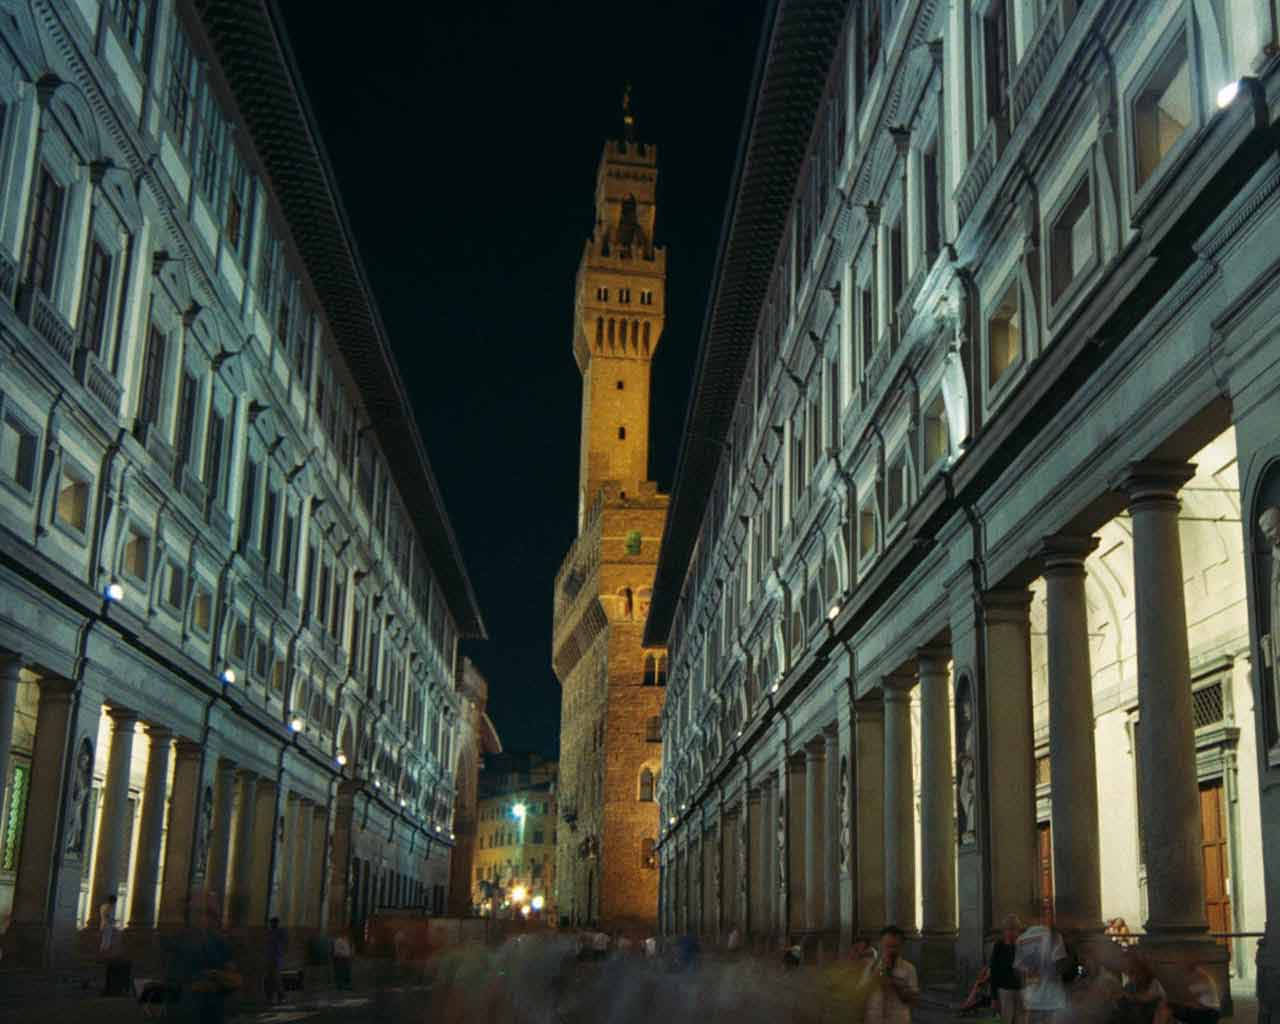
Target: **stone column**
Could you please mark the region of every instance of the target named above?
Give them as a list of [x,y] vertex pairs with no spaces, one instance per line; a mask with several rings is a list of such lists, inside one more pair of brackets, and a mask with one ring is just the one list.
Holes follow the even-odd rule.
[[823,928],[830,931],[838,931],[840,927],[840,882],[839,850],[841,822],[840,811],[840,746],[836,730],[830,729],[824,734],[826,775],[825,780],[825,803],[826,825],[823,851],[825,904],[823,910]]
[[805,859],[805,893],[806,927],[810,930],[820,930],[825,926],[826,906],[826,761],[825,738],[820,738],[805,748],[805,830],[804,837]]
[[324,918],[323,908],[328,898],[326,863],[329,855],[329,806],[322,804],[312,804],[311,819],[305,877],[306,881],[302,899],[304,911],[303,924],[309,927],[313,925],[319,927]]
[[761,820],[764,815],[760,789],[749,789],[744,811],[747,816],[747,895],[744,925],[744,943],[747,936],[763,935],[767,932],[762,895],[762,867],[763,853],[761,845]]
[[[354,800],[357,784],[349,779],[339,782],[334,807],[332,859],[328,865],[328,895],[326,916],[318,919],[318,923],[332,932],[348,929],[351,924],[359,897],[359,878],[352,879],[351,860],[354,855],[351,846],[354,812]],[[557,914],[570,914],[571,902],[566,898],[557,908]],[[566,879],[557,877],[558,892],[566,894],[570,891]],[[325,867],[318,864],[314,869],[318,878]],[[348,890],[354,881],[356,892]]]
[[[128,868],[129,850],[126,843],[129,808],[128,800],[133,744],[138,717],[131,711],[113,707],[108,712],[112,725],[108,765],[102,792],[102,809],[93,880],[91,927],[98,926],[97,910],[111,894],[116,894]],[[121,925],[124,908],[121,904],[116,911],[116,923]]]
[[147,730],[149,749],[142,804],[138,850],[131,890],[132,895],[129,928],[153,928],[156,922],[156,894],[159,877],[166,808],[169,760],[173,736],[169,730],[160,726],[148,725]]
[[982,840],[987,852],[991,880],[983,925],[994,928],[1011,912],[1027,922],[1039,917],[1038,902],[1039,869],[1036,827],[1035,754],[1031,678],[1030,631],[1031,591],[1022,589],[988,591],[982,599],[985,639],[985,685],[969,696],[970,729],[974,731],[974,756],[978,758],[976,736],[985,735],[985,770],[980,769],[985,791],[985,812],[970,829],[985,823]]
[[1144,463],[1133,466],[1125,485],[1133,527],[1139,714],[1137,729],[1138,784],[1147,877],[1148,918],[1144,927],[1150,939],[1202,937],[1207,933],[1202,846],[1203,841],[1178,514],[1178,490],[1194,476],[1194,468],[1185,464]]
[[206,785],[202,774],[203,752],[200,745],[180,738],[176,743],[174,773],[170,805],[158,923],[161,928],[175,928],[200,923],[191,912],[193,901],[203,884],[203,877],[210,855],[212,805],[206,807]]
[[9,772],[8,771],[16,706],[16,699],[22,666],[22,658],[13,654],[0,657],[0,810],[5,807],[4,801]]
[[226,924],[238,927],[249,924],[254,855],[255,809],[258,778],[253,772],[241,769],[235,772],[236,795],[231,828],[228,893],[226,904]]
[[218,759],[213,784],[213,806],[208,857],[203,886],[206,907],[212,902],[216,904],[215,911],[218,921],[224,920],[228,904],[228,884],[233,838],[233,811],[236,794],[236,772],[234,762],[224,759]]
[[[92,748],[96,738],[101,709],[99,698],[63,679],[46,677],[39,680],[39,699],[25,822],[9,927],[3,938],[7,961],[33,967],[78,960],[74,946],[81,882],[92,841]],[[65,813],[35,813],[36,809],[61,808]],[[80,762],[82,750],[88,764]]]
[[288,901],[291,908],[291,923],[298,927],[309,926],[309,907],[314,902],[318,903],[317,894],[312,891],[308,870],[311,859],[312,831],[314,818],[312,802],[296,796],[293,800],[294,826],[292,861],[288,868]]
[[1041,551],[1046,585],[1050,751],[1050,768],[1052,776],[1052,829],[1056,925],[1065,932],[1086,933],[1101,931],[1099,836],[1094,719],[1085,584],[1085,558],[1097,547],[1097,538],[1057,537],[1047,538]]
[[739,857],[739,810],[735,809],[721,813],[721,877],[722,881],[721,912],[722,926],[726,934],[735,927],[742,931],[742,910],[738,901],[739,885],[738,869]]
[[884,890],[888,923],[895,924],[909,932],[915,929],[915,850],[910,693],[915,681],[911,675],[885,677],[884,684]]
[[784,826],[785,844],[786,880],[784,899],[784,912],[781,919],[780,934],[784,937],[789,934],[806,929],[806,855],[804,837],[806,818],[806,777],[804,754],[798,753],[784,762],[784,772],[786,821]]
[[275,879],[280,867],[278,850],[282,831],[279,820],[279,786],[274,779],[260,778],[255,795],[255,810],[253,856],[254,860],[249,908],[249,924],[255,927],[264,926],[269,918],[274,915],[276,906]]
[[886,922],[888,911],[884,871],[885,843],[884,839],[885,775],[884,709],[881,700],[866,698],[854,703],[854,827],[856,908],[854,936],[873,937]]
[[917,653],[917,666],[921,692],[922,884],[922,932],[927,937],[952,938],[956,931],[955,899],[956,857],[952,779],[952,753],[950,711],[950,685],[946,650],[926,649]]
[[282,836],[277,855],[283,858],[282,866],[277,870],[283,880],[273,911],[280,918],[283,928],[297,925],[292,897],[297,884],[297,877],[293,867],[299,840],[298,836],[300,797],[294,792],[282,791],[280,812],[283,823]]

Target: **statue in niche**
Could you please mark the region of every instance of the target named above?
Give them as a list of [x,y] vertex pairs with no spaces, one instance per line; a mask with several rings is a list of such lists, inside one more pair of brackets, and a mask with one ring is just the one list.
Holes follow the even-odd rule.
[[90,799],[92,791],[93,750],[89,739],[84,738],[78,750],[72,776],[67,837],[65,848],[66,854],[78,856],[84,853],[89,826]]
[[1280,507],[1269,506],[1261,513],[1258,522],[1262,534],[1271,547],[1271,572],[1269,593],[1269,614],[1268,631],[1262,638],[1262,654],[1265,666],[1271,670],[1273,681],[1280,679]]
[[778,868],[777,874],[779,891],[785,898],[786,890],[786,830],[785,797],[779,794],[778,803],[778,811],[776,829],[777,862]]
[[839,796],[840,835],[839,840],[839,867],[842,874],[848,873],[851,859],[852,829],[850,804],[849,763],[847,754],[840,757]]
[[958,810],[958,831],[961,845],[972,845],[976,840],[976,801],[977,791],[976,738],[971,686],[967,677],[962,677],[957,688],[956,704],[958,761],[957,766]]
[[196,875],[203,877],[207,871],[210,841],[213,819],[213,792],[211,786],[205,786],[202,796],[199,827],[196,836],[193,860]]

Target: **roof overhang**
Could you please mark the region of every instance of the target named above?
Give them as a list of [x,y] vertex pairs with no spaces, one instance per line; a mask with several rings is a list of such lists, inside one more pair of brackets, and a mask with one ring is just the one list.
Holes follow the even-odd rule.
[[277,0],[196,0],[196,10],[215,50],[258,158],[324,309],[338,347],[363,400],[372,427],[390,467],[435,576],[443,590],[461,636],[485,638],[485,626],[419,430],[336,185],[336,177],[325,152],[287,38]]
[[731,425],[759,317],[790,210],[791,200],[807,151],[848,0],[770,0],[725,216],[700,343],[697,363],[644,638],[646,645],[665,645]]

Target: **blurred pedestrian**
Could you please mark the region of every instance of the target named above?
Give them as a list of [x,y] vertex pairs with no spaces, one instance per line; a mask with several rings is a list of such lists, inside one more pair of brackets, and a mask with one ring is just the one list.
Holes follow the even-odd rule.
[[880,932],[880,958],[872,972],[874,982],[866,1002],[866,1024],[911,1024],[911,1007],[919,998],[919,983],[916,968],[902,956],[904,933],[898,926],[888,925]]
[[349,991],[352,986],[352,947],[346,932],[340,932],[334,939],[332,950],[335,987],[340,991]]
[[282,985],[282,976],[287,940],[286,934],[282,928],[278,917],[272,917],[269,921],[269,925],[266,938],[266,968],[264,980],[265,993],[268,1004],[275,1005],[283,1003],[284,997]]

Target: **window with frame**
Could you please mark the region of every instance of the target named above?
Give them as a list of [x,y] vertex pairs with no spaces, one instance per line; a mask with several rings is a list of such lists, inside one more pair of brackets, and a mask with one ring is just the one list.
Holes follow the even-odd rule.
[[993,0],[982,19],[985,96],[986,115],[989,121],[1003,116],[1006,108],[1010,78],[1011,52],[1012,41],[1007,0]]
[[255,520],[254,515],[257,503],[257,489],[259,470],[257,463],[246,455],[244,466],[244,476],[242,487],[238,542],[242,549],[253,542]]
[[278,695],[283,694],[286,669],[286,664],[284,659],[277,657],[272,661],[270,676],[270,687],[273,693]]
[[200,584],[196,584],[192,603],[191,622],[192,629],[199,635],[207,638],[210,634],[212,619],[212,592],[206,587]]
[[280,572],[288,587],[289,591],[293,592],[296,585],[294,581],[294,556],[295,540],[297,532],[297,520],[293,512],[286,507],[284,518],[284,525],[281,538],[281,549]]
[[890,288],[890,307],[887,314],[892,318],[896,317],[898,306],[904,294],[906,277],[906,254],[903,237],[903,218],[900,212],[895,218],[889,230]]
[[877,538],[876,520],[874,507],[869,500],[860,507],[858,517],[858,543],[859,561],[865,561],[875,554]]
[[892,461],[887,474],[886,499],[887,519],[891,524],[903,513],[906,505],[908,489],[908,469],[905,451],[900,451]]
[[176,562],[172,561],[167,563],[164,585],[162,593],[164,602],[172,611],[181,612],[185,602],[186,574],[183,568]]
[[329,601],[329,595],[332,577],[332,568],[327,562],[323,562],[319,574],[319,583],[316,604],[316,620],[319,628],[323,630],[328,623]]
[[112,269],[112,257],[95,235],[90,241],[86,259],[80,321],[80,341],[82,346],[96,356],[101,353],[106,320]]
[[862,351],[864,372],[872,359],[877,341],[875,323],[876,319],[875,304],[874,274],[867,287],[859,288],[862,338]]
[[87,475],[69,463],[64,455],[55,503],[55,519],[61,525],[79,534],[84,534],[87,524],[89,500],[91,486]]
[[221,500],[223,489],[223,466],[225,439],[225,417],[211,403],[205,442],[205,451],[203,471],[203,480],[210,504],[215,505]]
[[330,631],[331,635],[335,641],[342,642],[345,613],[345,603],[346,589],[342,573],[338,573],[335,580]]
[[231,636],[229,645],[230,659],[239,665],[243,665],[246,661],[248,653],[248,627],[244,619],[237,615],[231,630]]
[[1008,286],[1004,294],[989,315],[987,327],[988,377],[988,388],[993,389],[1000,383],[1022,356],[1019,283],[1015,278]]
[[149,575],[150,537],[135,528],[130,527],[129,537],[124,546],[122,554],[122,571],[134,579],[145,584]]
[[262,522],[260,536],[260,547],[265,565],[273,571],[276,567],[273,561],[275,550],[276,533],[280,499],[278,490],[268,486],[263,504]]
[[110,0],[108,6],[114,23],[127,47],[137,61],[141,62],[144,58],[150,22],[150,9],[152,0]]
[[152,427],[157,423],[161,408],[164,372],[167,354],[167,336],[153,323],[149,327],[148,337],[143,359],[140,396],[137,418],[137,427],[139,434],[147,428]]
[[1151,72],[1132,105],[1135,189],[1141,189],[1151,178],[1177,143],[1192,125],[1195,113],[1186,32],[1182,30]]
[[249,173],[234,143],[227,146],[228,165],[227,182],[223,220],[224,234],[228,244],[236,254],[242,266],[247,266],[250,252],[250,220],[249,213],[251,192]]
[[254,644],[253,671],[255,677],[265,683],[267,682],[270,664],[270,647],[263,636],[257,635]]
[[924,251],[931,262],[940,251],[941,239],[941,198],[937,139],[935,135],[926,149],[922,151],[921,161],[922,215]]
[[199,391],[198,381],[190,372],[183,370],[180,381],[177,432],[177,461],[179,466],[186,466],[190,462],[193,450],[196,421],[196,408]]
[[223,153],[229,128],[213,93],[206,82],[198,95],[199,110],[198,141],[195,147],[195,176],[200,191],[209,204],[216,210],[219,199],[223,173]]
[[168,54],[168,69],[165,104],[166,119],[175,136],[179,149],[185,149],[190,141],[192,126],[192,111],[198,68],[194,52],[179,19],[175,18]]
[[1080,181],[1057,217],[1051,229],[1050,252],[1051,300],[1056,304],[1063,296],[1073,281],[1085,272],[1094,258],[1096,249],[1093,210],[1091,202],[1090,181],[1087,173]]
[[52,298],[55,285],[65,199],[65,190],[48,168],[41,162],[36,177],[36,184],[31,204],[23,281],[26,287],[35,289]]
[[36,480],[36,459],[39,435],[37,430],[12,407],[6,406],[0,429],[0,475],[15,488],[29,496],[33,493]]
[[938,391],[922,413],[923,451],[923,463],[925,470],[931,469],[949,456],[950,452],[949,425],[942,392]]

